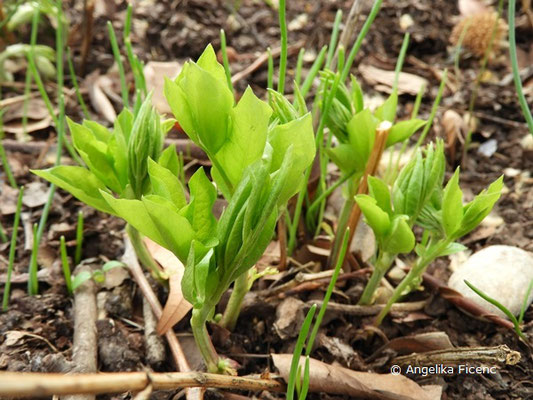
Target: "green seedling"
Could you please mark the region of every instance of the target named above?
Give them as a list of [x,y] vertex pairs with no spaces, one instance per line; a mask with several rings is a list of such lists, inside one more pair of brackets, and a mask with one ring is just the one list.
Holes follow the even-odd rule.
[[[422,240],[413,247],[417,257],[414,265],[396,288],[386,305],[377,317],[375,323],[380,324],[389,311],[391,306],[402,296],[419,287],[423,274],[431,262],[439,257],[449,255],[465,248],[461,245],[455,242],[469,233],[479,225],[484,218],[488,215],[499,198],[503,187],[503,176],[496,180],[467,204],[463,204],[462,198],[463,194],[459,186],[459,167],[442,191],[438,186],[431,196],[430,201],[425,203],[417,214],[413,214],[409,211],[414,204],[414,209],[420,209],[420,194],[409,190],[409,186],[425,180],[415,178],[416,167],[412,166],[401,173],[395,185],[392,201],[396,210],[399,204],[398,212],[406,213],[406,215],[417,215],[416,217],[410,216],[414,223],[423,229]],[[363,212],[368,220],[374,217]],[[374,229],[375,235],[379,237],[379,230]]]
[[11,285],[11,279],[14,263],[15,258],[17,241],[18,229],[22,207],[22,201],[24,188],[21,185],[19,192],[16,211],[14,221],[9,251],[8,265],[6,281],[4,288],[2,307],[3,311],[7,311],[9,302],[10,291]]
[[464,283],[479,296],[491,304],[495,306],[506,315],[513,324],[515,332],[519,338],[529,345],[529,341],[523,332],[521,327],[527,306],[529,297],[533,288],[533,278],[530,282],[524,298],[518,319],[514,316],[512,312],[502,304],[495,299],[483,292],[468,281],[464,279]]
[[83,239],[84,220],[83,213],[82,211],[79,211],[78,214],[76,234],[76,244],[74,260],[76,265],[80,263],[82,257]]
[[522,112],[526,120],[530,132],[533,136],[533,116],[524,93],[520,75],[520,69],[518,63],[516,40],[515,24],[516,4],[516,0],[509,0],[508,7],[509,44],[509,48],[514,82]]
[[8,161],[4,146],[2,140],[4,136],[3,125],[3,116],[5,109],[0,111],[0,160],[6,176],[10,184],[13,188],[17,188],[17,184],[15,179]]
[[436,189],[442,187],[445,167],[445,161],[442,141],[438,141],[436,146],[429,145],[423,156],[419,150],[415,158],[403,168],[393,188],[392,196],[386,182],[371,176],[368,179],[369,195],[358,195],[354,198],[361,210],[367,223],[373,230],[376,238],[378,251],[372,275],[360,299],[359,304],[370,304],[375,291],[383,277],[399,254],[411,253],[415,245],[415,238],[412,228],[426,205],[431,199]]
[[73,294],[72,282],[70,266],[68,261],[65,237],[61,235],[60,240],[60,252],[62,265],[62,269],[65,281],[65,285],[70,296]]
[[235,288],[221,323],[231,328],[235,323],[242,300],[253,277],[249,272],[272,238],[279,212],[300,187],[303,172],[313,160],[315,149],[311,117],[307,114],[286,123],[270,122],[272,111],[268,104],[260,100],[248,88],[237,105],[228,87],[224,67],[218,63],[213,49],[209,45],[197,63],[187,62],[175,81],[166,80],[165,95],[178,121],[190,138],[205,151],[212,163],[211,177],[229,203],[217,222],[212,210],[218,191],[201,168],[189,180],[189,202],[179,178],[178,160],[174,146],[161,152],[163,134],[175,121],[162,122],[151,106],[149,95],[135,116],[126,109],[118,117],[112,132],[91,121],[85,121],[82,125],[69,121],[74,146],[88,167],[61,166],[33,172],[56,184],[93,207],[125,219],[134,246],[141,238],[131,232],[140,232],[174,253],[186,266],[182,287],[185,298],[193,305],[191,324],[195,338],[210,371],[228,371],[228,366],[215,352],[207,332],[206,323],[214,314],[215,306],[232,282],[236,281]]
[[[340,256],[335,267],[333,274],[327,289],[311,333],[309,334],[313,317],[316,311],[317,305],[315,304],[311,307],[301,328],[292,357],[287,388],[287,399],[294,399],[294,389],[296,388],[299,394],[298,398],[302,400],[306,398],[309,385],[309,359],[319,329],[341,269],[348,248],[349,230],[347,230],[344,235]],[[303,378],[300,383],[301,373],[299,363],[306,339],[307,339],[305,357],[305,362]]]
[[77,274],[72,280],[71,287],[73,292],[78,288],[85,282],[91,279],[98,284],[104,283],[105,281],[106,272],[114,268],[121,267],[127,267],[124,263],[114,260],[106,262],[101,269],[97,269],[90,271],[85,270]]
[[57,4],[51,0],[41,0],[37,1],[28,1],[24,2],[18,1],[8,13],[9,17],[7,18],[6,27],[9,31],[13,31],[19,27],[32,21],[34,14],[38,12],[49,17],[51,21],[53,21],[57,12]]
[[[81,125],[68,120],[74,147],[87,166],[57,166],[47,170],[31,171],[39,176],[68,191],[85,203],[101,211],[116,215],[114,210],[105,199],[101,193],[112,194],[118,198],[139,199],[150,191],[150,181],[147,168],[148,159],[157,160],[177,173],[178,160],[173,146],[162,152],[164,134],[174,125],[174,120],[161,121],[159,116],[151,105],[151,95],[142,104],[137,116],[133,114],[126,108],[119,114],[112,131],[92,121],[85,121]],[[155,276],[159,276],[159,270],[149,256],[137,232],[131,227],[128,231],[139,257],[145,266],[151,269]]]
[[7,47],[0,54],[0,82],[13,81],[13,76],[9,71],[5,70],[5,62],[9,59],[19,59],[27,57],[28,53],[31,51],[36,61],[36,67],[43,76],[48,79],[54,78],[56,75],[56,69],[53,63],[55,59],[55,51],[48,46],[42,45],[36,45],[33,47],[27,44],[15,44]]

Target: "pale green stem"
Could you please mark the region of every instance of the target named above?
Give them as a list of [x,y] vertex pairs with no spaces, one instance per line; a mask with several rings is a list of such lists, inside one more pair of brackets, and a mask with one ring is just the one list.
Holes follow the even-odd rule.
[[380,253],[374,267],[374,270],[369,281],[368,282],[358,303],[358,304],[363,305],[367,305],[371,304],[372,298],[382,279],[390,267],[395,258],[395,254],[390,254],[386,252],[380,252]]
[[219,357],[211,341],[206,327],[207,317],[211,308],[205,306],[200,309],[193,309],[190,323],[191,325],[196,344],[205,361],[208,372],[212,373],[216,373],[220,372],[219,367]]
[[237,320],[239,315],[242,303],[246,294],[250,290],[249,277],[249,271],[242,274],[235,280],[233,290],[222,318],[220,322],[221,326],[231,331],[233,331],[236,325]]
[[383,320],[390,310],[393,304],[401,298],[405,294],[406,290],[410,288],[415,280],[421,276],[429,264],[453,241],[448,239],[446,239],[435,245],[433,250],[426,255],[419,258],[418,262],[416,264],[409,272],[395,289],[392,296],[376,318],[373,325],[377,326],[380,325]]
[[139,231],[131,225],[127,223],[126,230],[127,234],[130,239],[133,246],[136,254],[142,264],[149,269],[155,279],[163,280],[160,269],[155,261],[148,251],[145,245],[142,240],[142,237]]

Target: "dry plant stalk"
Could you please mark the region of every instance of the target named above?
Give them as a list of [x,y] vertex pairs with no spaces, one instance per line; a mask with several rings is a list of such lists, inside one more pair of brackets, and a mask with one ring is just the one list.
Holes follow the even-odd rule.
[[[459,44],[471,51],[475,56],[483,57],[491,43],[493,29],[495,29],[494,38],[491,51],[494,55],[499,48],[499,44],[504,37],[507,31],[507,26],[503,19],[499,18],[497,12],[493,10],[488,11],[465,18],[461,19],[455,26],[450,37],[450,42],[455,46]],[[462,33],[464,29],[467,29],[461,44],[459,43]]]
[[[72,353],[72,360],[75,367],[74,372],[91,373],[97,371],[97,334],[96,321],[97,317],[96,288],[94,281],[91,278],[81,285],[74,293],[74,331]],[[95,400],[93,395],[85,396],[68,396],[64,400]],[[89,266],[83,265],[76,269],[77,274],[86,271],[92,272]],[[0,387],[4,386],[0,384]]]
[[520,353],[511,349],[505,345],[491,347],[469,347],[441,350],[434,351],[417,354],[417,353],[412,354],[395,358],[390,363],[403,366],[405,365],[416,366],[426,366],[438,364],[453,365],[468,363],[474,363],[494,365],[515,365],[520,361],[521,357]]
[[240,377],[196,372],[174,373],[159,373],[139,372],[117,373],[76,374],[70,375],[51,373],[26,373],[0,372],[0,397],[35,397],[37,393],[41,397],[56,395],[81,394],[103,394],[144,391],[149,385],[154,390],[172,390],[182,388],[194,388],[201,387],[222,388],[236,390],[262,391],[263,390],[281,392],[285,391],[285,385],[277,381],[269,379],[258,379],[247,377]]
[[[357,194],[368,194],[368,176],[374,176],[379,165],[392,124],[388,121],[382,121],[376,129],[376,134],[373,148],[362,179]],[[361,210],[357,203],[355,203],[350,214],[348,225],[349,229],[349,238],[348,243],[351,243],[355,234],[361,215]]]

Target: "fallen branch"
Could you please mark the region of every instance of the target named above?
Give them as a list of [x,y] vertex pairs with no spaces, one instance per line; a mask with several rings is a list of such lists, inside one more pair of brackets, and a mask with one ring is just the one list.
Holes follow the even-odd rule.
[[[74,331],[72,351],[72,360],[74,367],[73,372],[82,373],[91,373],[97,371],[97,335],[96,320],[97,316],[96,293],[96,288],[93,280],[89,279],[82,284],[74,293]],[[94,396],[91,395],[87,396],[79,396],[67,397],[66,400],[94,400]],[[92,272],[89,266],[82,265],[76,268],[76,274],[86,271]],[[4,387],[1,383],[0,387]]]
[[475,363],[493,365],[515,365],[520,361],[521,357],[520,353],[510,349],[506,344],[494,347],[469,347],[449,349],[433,351],[422,353],[416,353],[404,356],[398,357],[392,360],[390,364],[417,366],[426,366],[438,364],[449,365],[455,365],[469,363]]
[[[365,305],[349,305],[329,302],[327,308],[327,312],[337,312],[354,316],[368,316],[377,315],[385,306],[384,304],[367,306]],[[427,303],[426,299],[421,301],[405,303],[395,303],[391,308],[390,314],[404,313],[418,311],[424,309]],[[308,309],[315,303],[319,308],[322,304],[322,301],[309,301],[305,303],[305,308]]]
[[222,388],[234,390],[241,390],[260,391],[264,390],[282,392],[286,390],[285,385],[277,381],[269,379],[259,379],[248,377],[240,377],[196,372],[176,373],[159,373],[137,372],[115,373],[77,374],[72,375],[40,373],[30,373],[0,372],[0,397],[27,397],[76,394],[103,394],[144,391],[150,384],[153,390],[170,390],[199,387]]

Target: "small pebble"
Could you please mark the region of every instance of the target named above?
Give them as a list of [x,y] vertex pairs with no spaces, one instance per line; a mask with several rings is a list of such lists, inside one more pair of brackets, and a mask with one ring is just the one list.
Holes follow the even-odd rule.
[[[495,299],[509,309],[516,317],[520,312],[529,284],[533,278],[533,254],[512,246],[496,245],[485,248],[469,257],[451,276],[448,283],[450,287],[487,310],[500,316],[505,317],[504,313],[497,308],[480,297],[465,284],[463,280],[467,280],[473,285],[487,295]],[[533,292],[528,296],[527,307],[533,302]]]

